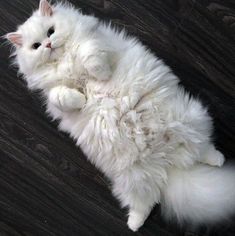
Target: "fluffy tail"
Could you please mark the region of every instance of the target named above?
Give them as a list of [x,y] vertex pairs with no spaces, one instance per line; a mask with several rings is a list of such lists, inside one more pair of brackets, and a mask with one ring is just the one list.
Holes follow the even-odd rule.
[[162,210],[164,216],[168,219],[173,220],[177,220],[179,224],[188,223],[189,222],[197,225],[204,223],[214,223],[230,218],[235,212],[235,167],[233,166],[213,167],[206,165],[198,165],[189,170],[171,169],[169,173],[168,185],[163,189]]

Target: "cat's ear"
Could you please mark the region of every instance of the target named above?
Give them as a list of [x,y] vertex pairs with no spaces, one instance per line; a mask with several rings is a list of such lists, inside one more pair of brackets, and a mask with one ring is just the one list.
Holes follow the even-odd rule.
[[51,16],[53,13],[52,7],[48,1],[46,0],[40,0],[39,9],[40,12],[42,16]]
[[20,33],[12,32],[14,33],[9,33],[5,36],[7,40],[8,40],[13,44],[18,46],[22,46],[23,41],[22,39],[22,35]]

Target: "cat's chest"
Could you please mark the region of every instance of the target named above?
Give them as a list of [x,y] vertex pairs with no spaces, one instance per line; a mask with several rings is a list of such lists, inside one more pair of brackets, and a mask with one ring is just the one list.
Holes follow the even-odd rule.
[[75,88],[81,89],[81,91],[84,91],[88,78],[88,73],[86,69],[84,67],[81,61],[79,54],[75,51],[76,52],[69,52],[63,55],[63,56],[60,60],[57,66],[57,77],[59,77],[62,82],[62,84],[70,87]]
[[79,56],[79,54],[76,54],[72,52],[69,52],[65,54],[64,55],[59,62],[57,69],[57,72],[66,79],[77,79],[87,71],[85,69],[81,62],[81,60]]

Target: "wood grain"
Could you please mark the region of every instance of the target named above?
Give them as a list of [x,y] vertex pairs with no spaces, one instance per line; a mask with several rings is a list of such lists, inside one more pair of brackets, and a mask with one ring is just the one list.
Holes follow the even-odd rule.
[[[18,77],[15,69],[9,66],[10,62],[8,58],[10,47],[1,40],[0,53],[0,204],[0,235],[37,236],[118,235],[134,235],[126,226],[126,209],[119,209],[119,204],[111,195],[107,179],[87,161],[85,157],[69,138],[66,134],[57,131],[55,122],[51,122],[44,112],[43,103],[37,93],[32,93],[28,91],[23,81]],[[235,113],[235,0],[109,0],[71,0],[73,4],[82,9],[84,13],[94,14],[106,21],[112,20],[113,24],[121,28],[126,28],[129,33],[136,36],[155,53],[165,61],[180,78],[183,86],[195,96],[200,98],[207,107],[214,120],[215,128],[215,142],[219,149],[225,153],[228,159],[234,159]],[[234,223],[220,225],[216,227],[205,227],[197,231],[189,226],[181,229],[163,222],[160,217],[160,212],[157,206],[140,232],[135,234],[147,236],[154,235],[211,235],[230,236],[235,235],[235,227]],[[16,26],[24,21],[38,5],[38,0],[14,0],[8,1],[0,0],[0,36],[15,30]]]

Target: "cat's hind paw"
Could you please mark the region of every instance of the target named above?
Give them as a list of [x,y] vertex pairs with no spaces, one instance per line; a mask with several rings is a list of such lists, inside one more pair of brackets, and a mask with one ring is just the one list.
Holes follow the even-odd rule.
[[139,228],[143,225],[146,218],[145,215],[142,214],[134,211],[131,211],[129,214],[128,220],[127,224],[130,229],[135,232],[138,231]]
[[220,167],[223,166],[223,165],[225,161],[224,155],[219,151],[214,148],[215,147],[210,147],[210,148],[207,152],[205,156],[205,160],[204,158],[203,162],[212,166],[216,166]]
[[220,167],[223,166],[224,162],[225,162],[225,158],[224,158],[223,154],[216,150],[213,155],[215,155],[207,158],[207,163],[212,166],[216,166]]

